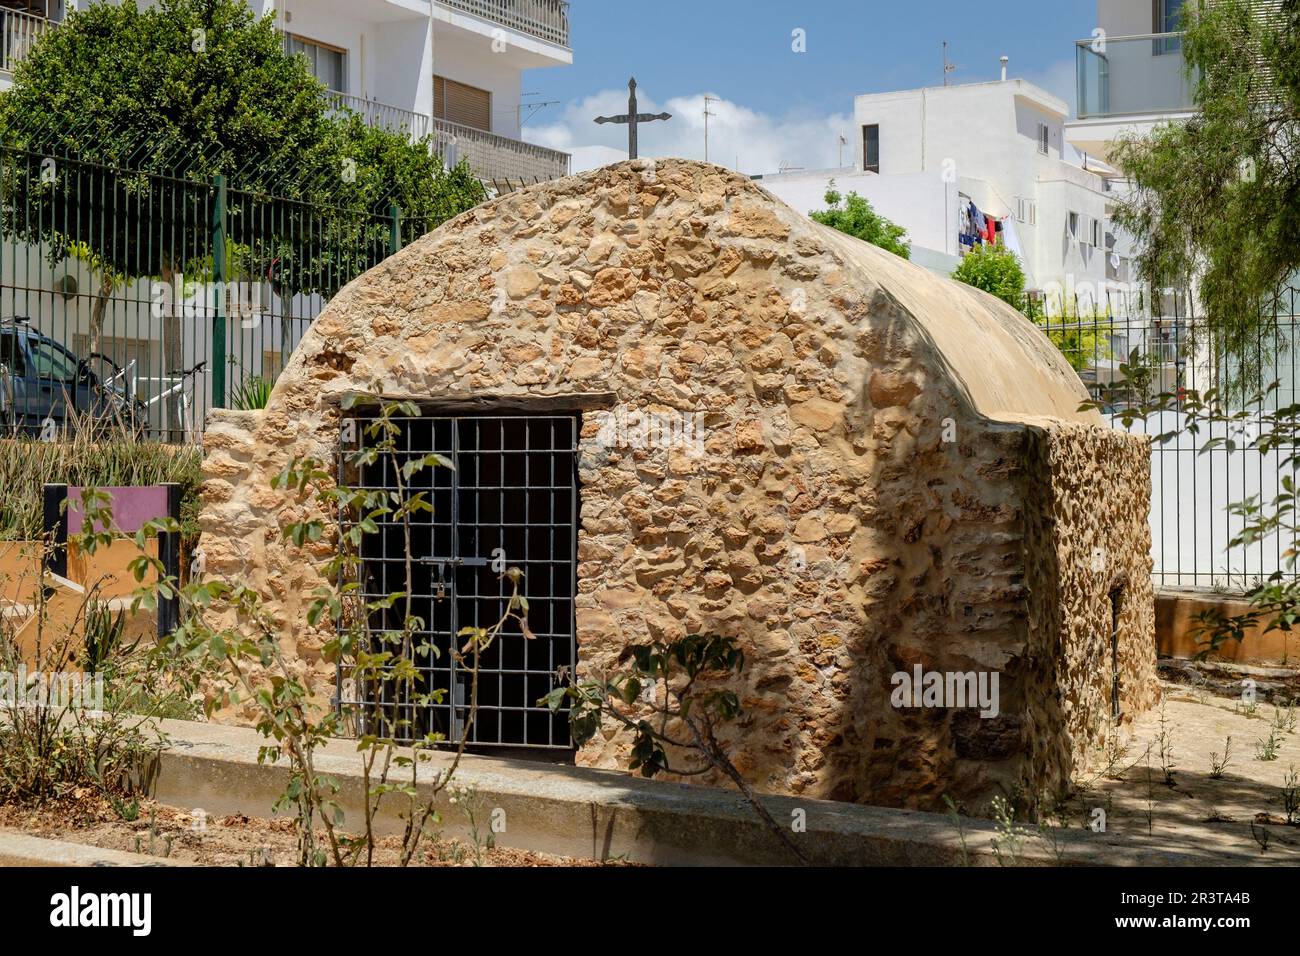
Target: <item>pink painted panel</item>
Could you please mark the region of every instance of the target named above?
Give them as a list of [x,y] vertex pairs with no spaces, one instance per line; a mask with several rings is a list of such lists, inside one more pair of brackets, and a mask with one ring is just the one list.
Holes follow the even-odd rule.
[[[135,487],[104,487],[97,490],[110,496],[114,530],[133,535],[148,521],[168,517],[168,489],[164,486],[139,486]],[[84,533],[86,521],[82,505],[82,488],[70,486],[68,490],[68,526],[70,534]],[[103,531],[103,527],[96,527],[94,531]]]

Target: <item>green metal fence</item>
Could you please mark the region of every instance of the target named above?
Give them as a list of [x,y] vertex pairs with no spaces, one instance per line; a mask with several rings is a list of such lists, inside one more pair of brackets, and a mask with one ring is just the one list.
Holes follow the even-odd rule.
[[197,440],[208,408],[249,405],[258,384],[273,381],[312,321],[338,289],[429,229],[434,221],[387,205],[361,210],[317,204],[240,185],[240,181],[106,165],[0,146],[0,431],[53,435],[72,426],[126,427],[143,436],[177,442]]

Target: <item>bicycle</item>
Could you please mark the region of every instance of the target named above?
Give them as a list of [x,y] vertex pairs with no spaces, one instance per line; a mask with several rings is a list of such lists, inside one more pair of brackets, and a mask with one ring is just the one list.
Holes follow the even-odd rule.
[[[197,444],[200,438],[196,420],[197,377],[204,372],[207,364],[205,359],[187,370],[175,370],[157,380],[161,383],[170,380],[172,384],[147,400],[133,399],[137,408],[130,413],[130,417],[138,419],[137,429],[142,431],[155,407],[164,414],[161,430],[168,439],[178,430],[172,426],[170,413],[173,409],[167,400],[176,398],[176,418],[184,443]],[[153,377],[139,377],[134,374],[138,366],[137,360],[132,359],[124,369],[107,356],[95,352],[90,358],[103,360],[110,368],[113,374],[99,377],[111,395],[119,395],[125,391],[129,380],[129,392],[134,395],[138,392],[140,381],[153,382]],[[120,381],[123,389],[111,388],[112,383]]]

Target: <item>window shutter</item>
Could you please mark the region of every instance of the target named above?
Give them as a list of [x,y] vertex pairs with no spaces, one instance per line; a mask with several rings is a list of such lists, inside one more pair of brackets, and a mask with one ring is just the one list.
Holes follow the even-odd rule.
[[435,113],[437,117],[455,123],[491,132],[491,93],[441,76],[434,76]]

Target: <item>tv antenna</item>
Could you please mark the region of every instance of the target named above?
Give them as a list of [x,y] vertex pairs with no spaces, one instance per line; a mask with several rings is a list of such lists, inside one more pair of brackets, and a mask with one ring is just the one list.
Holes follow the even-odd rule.
[[[534,117],[542,109],[553,105],[557,105],[562,101],[537,101],[523,102],[523,97],[540,95],[535,93],[522,93],[520,102],[516,108],[517,113],[518,125],[521,127]],[[526,117],[523,112],[526,107],[529,111]]]
[[712,102],[718,101],[718,98],[706,94],[704,97],[704,109],[703,113],[704,121],[704,160],[707,164],[709,160],[709,121],[710,117],[718,115],[710,111],[709,107]]
[[948,60],[948,47],[949,45],[947,41],[943,41],[943,86],[946,87],[949,85],[948,76],[952,73],[958,68]]

